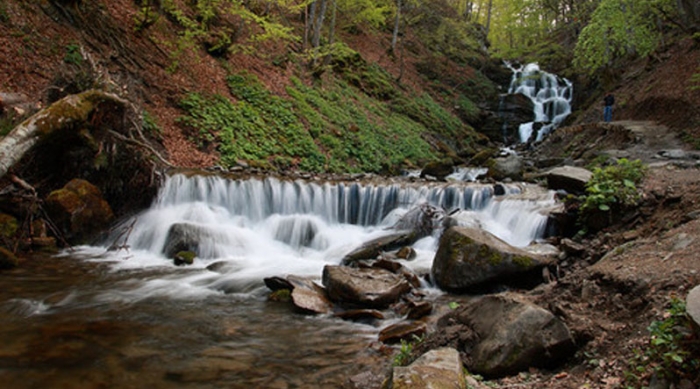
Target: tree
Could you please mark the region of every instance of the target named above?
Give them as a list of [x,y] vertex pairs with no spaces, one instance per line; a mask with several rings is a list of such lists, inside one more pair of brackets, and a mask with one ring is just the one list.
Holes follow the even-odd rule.
[[612,65],[615,60],[628,56],[645,56],[649,54],[657,47],[661,34],[657,22],[662,15],[670,15],[675,13],[674,0],[603,0],[594,12],[590,22],[582,31],[575,49],[574,65],[581,70],[592,73],[603,67]]

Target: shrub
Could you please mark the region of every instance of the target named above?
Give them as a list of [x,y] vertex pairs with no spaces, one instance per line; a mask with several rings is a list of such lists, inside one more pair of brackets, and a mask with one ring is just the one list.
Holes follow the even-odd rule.
[[691,320],[687,315],[684,301],[676,297],[672,297],[669,303],[669,307],[661,320],[653,321],[648,328],[650,335],[649,341],[645,350],[635,350],[636,356],[631,362],[631,369],[625,373],[626,383],[632,385],[638,385],[644,380],[654,375],[677,382],[685,378],[695,382],[700,378],[700,340],[693,330]]
[[636,205],[642,196],[636,186],[643,180],[647,170],[640,160],[630,161],[624,158],[619,160],[616,165],[607,166],[603,168],[599,167],[593,169],[593,176],[586,186],[586,191],[580,211],[584,213],[589,212],[602,211],[607,212],[613,209],[618,210]]

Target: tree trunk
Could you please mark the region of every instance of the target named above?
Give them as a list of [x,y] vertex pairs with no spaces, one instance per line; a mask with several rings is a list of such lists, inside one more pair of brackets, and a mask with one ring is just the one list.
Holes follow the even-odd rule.
[[329,54],[326,57],[324,61],[324,65],[328,65],[332,59],[332,51],[335,37],[334,33],[336,24],[337,8],[337,0],[332,0],[332,8],[331,23],[329,29],[330,29],[329,34],[329,39],[328,43],[330,50]]
[[487,11],[487,17],[485,29],[486,33],[487,38],[488,37],[490,30],[490,23],[491,19],[492,9],[493,0],[489,0]]
[[50,106],[40,111],[17,126],[4,138],[0,142],[0,177],[4,176],[12,166],[19,162],[26,152],[41,141],[55,132],[62,129],[73,129],[80,130],[97,113],[116,108],[125,109],[129,106],[127,101],[116,95],[96,90],[90,90],[76,95],[68,96],[54,103]]
[[327,3],[326,0],[319,0],[320,2],[318,13],[314,26],[313,40],[312,42],[313,48],[318,48],[320,45],[321,31],[325,16],[326,8]]
[[397,8],[394,23],[394,27],[392,35],[391,48],[391,53],[395,53],[396,47],[398,40],[400,21],[401,12],[402,6],[402,0],[396,0],[396,4]]

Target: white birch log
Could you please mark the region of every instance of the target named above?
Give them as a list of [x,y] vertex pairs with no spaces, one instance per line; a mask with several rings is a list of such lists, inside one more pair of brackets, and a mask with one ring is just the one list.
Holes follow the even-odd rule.
[[28,151],[43,139],[57,130],[71,126],[75,124],[87,122],[91,114],[103,103],[111,103],[121,107],[127,107],[128,102],[116,95],[98,90],[90,90],[77,94],[67,96],[35,114],[17,126],[4,138],[0,142],[0,178],[4,176]]

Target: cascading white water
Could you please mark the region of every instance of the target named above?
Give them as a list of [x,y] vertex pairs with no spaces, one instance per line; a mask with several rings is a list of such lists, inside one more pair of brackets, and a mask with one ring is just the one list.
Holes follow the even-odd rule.
[[538,130],[535,141],[540,141],[546,135],[558,127],[571,112],[571,105],[573,94],[573,84],[568,80],[542,70],[537,63],[532,63],[516,68],[507,62],[506,65],[513,73],[508,93],[513,94],[521,93],[526,96],[534,103],[535,122],[524,123],[519,126],[520,142],[526,142],[531,138],[535,123],[541,123],[542,127]]
[[[339,264],[343,256],[364,242],[385,234],[412,207],[425,203],[441,207],[448,211],[458,208],[463,210],[454,215],[460,224],[480,226],[515,246],[525,246],[543,234],[547,218],[538,211],[555,203],[551,194],[527,199],[520,198],[524,185],[505,185],[506,195],[494,197],[494,185],[458,183],[421,185],[397,184],[322,183],[278,180],[274,178],[234,180],[213,176],[189,176],[178,174],[167,178],[153,206],[133,219],[124,222],[121,228],[129,230],[125,244],[119,242],[118,246],[130,247],[128,251],[106,252],[105,247],[80,247],[85,257],[112,262],[115,269],[165,269],[165,275],[132,281],[125,290],[107,293],[104,297],[110,300],[136,300],[152,296],[187,297],[200,297],[227,292],[248,293],[262,286],[263,277],[294,275],[320,277],[324,264]],[[177,229],[196,236],[199,257],[193,266],[176,267],[163,254],[169,235]],[[428,273],[437,247],[436,237],[430,236],[414,244],[419,258],[405,264],[419,272]],[[204,269],[216,262],[216,272]],[[114,244],[115,236],[104,245]]]

